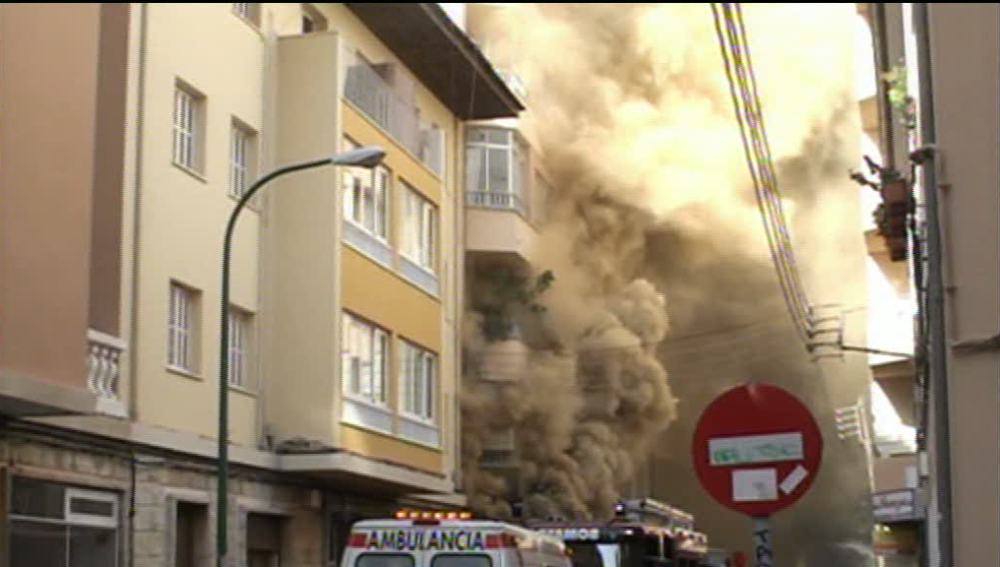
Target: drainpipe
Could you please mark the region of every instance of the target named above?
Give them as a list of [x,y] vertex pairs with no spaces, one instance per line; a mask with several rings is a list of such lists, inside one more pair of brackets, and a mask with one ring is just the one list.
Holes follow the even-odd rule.
[[147,31],[148,3],[140,3],[139,43],[135,132],[135,160],[133,185],[132,248],[129,317],[129,398],[128,411],[129,419],[134,422],[138,420],[138,402],[137,373],[138,363],[136,354],[138,342],[138,318],[140,239],[141,197],[144,125],[146,56],[147,50]]
[[[945,334],[945,317],[942,244],[935,151],[935,155],[923,165],[923,190],[926,208],[927,284],[926,318],[929,343],[930,392],[932,392],[935,453],[935,467],[934,474],[937,500],[938,517],[936,521],[940,555],[939,567],[953,567],[951,464],[947,356]],[[921,71],[919,80],[921,143],[925,147],[934,148],[936,136],[932,78],[931,36],[928,4],[914,3],[914,26],[917,38],[918,64]]]
[[868,3],[869,12],[872,16],[874,51],[877,77],[877,92],[881,123],[883,127],[881,134],[881,141],[884,149],[883,162],[885,169],[896,169],[896,134],[892,107],[888,102],[887,83],[881,76],[892,69],[893,64],[890,60],[888,44],[889,40],[886,19],[886,6],[882,3]]
[[[129,384],[128,419],[133,422],[137,421],[138,415],[137,371],[138,365],[137,358],[138,333],[137,329],[138,313],[138,295],[140,243],[141,192],[143,145],[144,106],[147,39],[147,3],[140,3],[139,42],[135,133],[136,139],[133,187],[132,250],[129,315]],[[136,562],[135,536],[136,470],[135,455],[130,452],[130,480],[128,522],[128,565],[134,567]]]

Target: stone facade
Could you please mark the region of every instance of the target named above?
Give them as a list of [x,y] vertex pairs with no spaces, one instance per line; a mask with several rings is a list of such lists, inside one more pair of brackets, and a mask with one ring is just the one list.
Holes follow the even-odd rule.
[[[37,430],[25,431],[5,427],[0,432],[0,466],[7,474],[0,478],[24,477],[75,487],[113,492],[118,498],[118,565],[140,567],[172,567],[176,565],[177,517],[180,502],[204,513],[203,522],[207,529],[199,535],[198,549],[191,551],[196,565],[213,566],[215,534],[215,469],[208,463],[184,456],[157,453],[127,446],[54,431]],[[282,531],[275,540],[280,542],[281,567],[325,566],[324,518],[322,485],[311,486],[297,478],[279,476],[271,472],[234,468],[232,472],[230,503],[230,566],[241,567],[247,566],[247,519],[253,513],[275,518]],[[0,502],[9,501],[11,484],[8,480],[1,488]]]

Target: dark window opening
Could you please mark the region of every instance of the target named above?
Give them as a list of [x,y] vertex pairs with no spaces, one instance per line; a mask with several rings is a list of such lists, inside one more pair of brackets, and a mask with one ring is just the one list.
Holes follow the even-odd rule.
[[414,567],[414,561],[413,556],[409,555],[395,554],[382,554],[366,553],[358,557],[355,563],[355,567]]
[[431,563],[431,567],[492,567],[492,563],[490,557],[486,555],[472,554],[439,554],[434,556]]

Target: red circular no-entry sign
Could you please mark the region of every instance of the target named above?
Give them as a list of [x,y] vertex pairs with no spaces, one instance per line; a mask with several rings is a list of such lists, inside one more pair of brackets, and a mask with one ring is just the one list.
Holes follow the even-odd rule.
[[822,453],[822,438],[816,422],[805,405],[783,389],[767,384],[754,383],[731,389],[714,400],[703,413],[695,431],[692,450],[695,470],[704,488],[719,502],[730,509],[755,517],[768,516],[795,503],[810,487],[818,474]]

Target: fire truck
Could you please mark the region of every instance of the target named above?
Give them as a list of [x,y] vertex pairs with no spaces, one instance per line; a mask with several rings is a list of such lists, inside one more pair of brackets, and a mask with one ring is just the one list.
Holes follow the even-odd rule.
[[701,567],[708,564],[708,543],[706,535],[695,530],[693,516],[668,505],[647,498],[621,502],[616,505],[614,518],[609,522],[549,521],[533,521],[528,523],[529,528],[557,537],[566,544],[574,567]]

